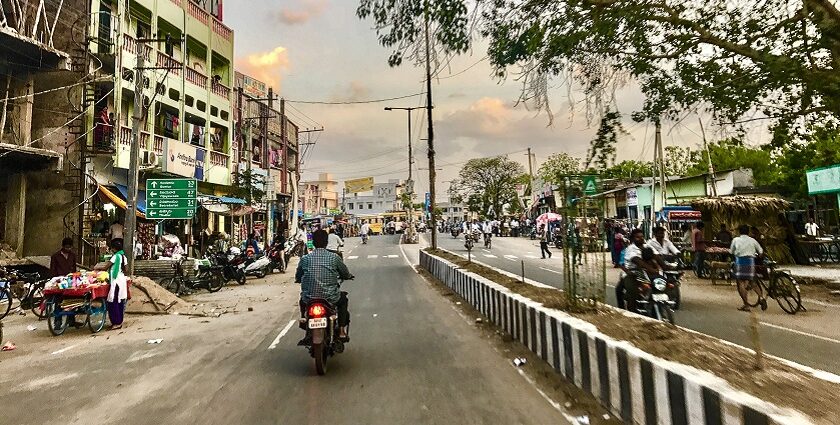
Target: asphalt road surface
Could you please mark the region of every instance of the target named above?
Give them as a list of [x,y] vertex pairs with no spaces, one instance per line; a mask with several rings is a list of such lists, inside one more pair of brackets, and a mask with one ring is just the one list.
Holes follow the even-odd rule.
[[[26,316],[7,319],[6,337],[17,342],[19,349],[0,355],[0,424],[60,423],[65,424],[166,424],[183,423],[222,424],[570,424],[569,416],[520,374],[500,352],[407,264],[395,237],[373,237],[368,245],[348,247],[347,264],[358,279],[346,283],[352,316],[351,340],[345,352],[330,360],[327,376],[316,376],[309,353],[295,345],[303,333],[296,327],[298,288],[287,275],[274,275],[263,281],[250,280],[246,287],[229,286],[217,294],[198,294],[193,300],[227,304],[239,312],[209,319],[180,316],[130,316],[123,331],[107,331],[92,337],[86,330],[70,330],[61,337],[50,337],[45,324]],[[163,339],[159,344],[148,344],[149,339]],[[28,324],[35,324],[38,330],[26,331]],[[359,244],[356,238],[347,245]]]
[[[766,353],[840,375],[840,364],[837,360],[840,355],[840,305],[825,304],[803,299],[803,303],[808,311],[788,316],[771,298],[767,312],[759,312],[761,342]],[[751,340],[748,329],[749,314],[737,310],[741,303],[735,287],[725,285],[712,286],[708,280],[699,280],[692,277],[684,282],[682,289],[682,308],[675,313],[675,320],[678,325],[741,345],[751,347]],[[563,266],[562,251],[552,248],[553,258],[541,260],[539,242],[526,238],[493,238],[491,251],[478,246],[474,248],[472,253],[474,260],[520,275],[521,261],[525,261],[526,277],[556,287],[563,287]],[[456,239],[449,234],[439,234],[438,239],[439,246],[461,255],[466,255],[463,236]],[[608,268],[607,273],[607,302],[615,306],[614,284],[618,281],[618,269]],[[427,233],[423,239],[431,238]]]

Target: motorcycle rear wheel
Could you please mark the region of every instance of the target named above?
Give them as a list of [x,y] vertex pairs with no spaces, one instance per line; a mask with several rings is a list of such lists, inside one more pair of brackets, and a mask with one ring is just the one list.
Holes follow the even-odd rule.
[[656,304],[655,307],[658,311],[659,320],[661,320],[674,325],[674,319],[673,310],[667,305],[661,304]]
[[225,282],[223,276],[219,273],[214,273],[208,277],[207,288],[209,292],[218,292],[224,286]]
[[235,273],[236,281],[241,285],[245,285],[246,283],[247,278],[243,270],[242,269],[238,269]]
[[313,354],[316,372],[319,375],[325,375],[327,370],[327,351],[323,343],[318,344],[314,344],[312,347],[312,352]]
[[255,272],[255,276],[259,279],[261,279],[265,277],[267,273],[265,268],[260,268]]

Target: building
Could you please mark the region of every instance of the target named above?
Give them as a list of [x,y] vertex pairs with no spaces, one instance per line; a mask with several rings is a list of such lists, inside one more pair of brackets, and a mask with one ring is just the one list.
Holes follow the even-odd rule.
[[55,1],[35,0],[13,4],[3,1],[0,13],[0,115],[0,252],[0,256],[28,256],[47,255],[59,249],[65,230],[65,216],[75,205],[73,192],[65,189],[62,175],[68,163],[76,161],[81,144],[75,144],[69,129],[77,116],[76,109],[82,98],[82,82],[87,75],[77,56],[75,39],[83,39],[87,17],[85,0],[65,0],[62,5]]
[[317,180],[301,182],[299,186],[299,195],[301,203],[300,212],[305,218],[314,217],[320,215],[336,215],[340,213],[339,204],[338,183],[330,173],[320,173]]
[[346,214],[361,215],[373,215],[397,211],[402,211],[403,207],[401,197],[404,187],[399,179],[392,179],[385,183],[374,183],[372,191],[348,194],[344,194],[342,204],[342,209]]
[[296,215],[291,213],[297,209],[295,204],[299,179],[298,126],[285,115],[284,99],[275,99],[273,89],[262,82],[237,71],[235,77],[234,109],[236,134],[234,152],[237,172],[244,173],[248,170],[259,177],[266,195],[264,204],[254,206],[257,211],[254,223],[266,226],[266,232],[270,235],[296,226]]
[[464,221],[467,217],[469,212],[467,206],[462,203],[454,203],[450,200],[446,202],[437,203],[437,208],[439,208],[442,214],[442,221],[451,223]]

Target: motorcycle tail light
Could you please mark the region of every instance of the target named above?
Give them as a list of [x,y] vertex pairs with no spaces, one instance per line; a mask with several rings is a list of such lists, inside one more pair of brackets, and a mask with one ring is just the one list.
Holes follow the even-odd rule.
[[640,286],[642,291],[648,291],[650,289],[650,285],[646,283],[644,283]]
[[319,304],[314,304],[309,307],[308,314],[309,317],[313,317],[318,318],[323,317],[326,315],[326,311],[325,307]]
[[668,283],[667,286],[669,288],[673,288],[676,286],[672,283]]

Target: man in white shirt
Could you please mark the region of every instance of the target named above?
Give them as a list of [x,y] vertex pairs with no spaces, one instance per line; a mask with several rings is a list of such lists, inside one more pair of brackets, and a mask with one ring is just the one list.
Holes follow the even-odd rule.
[[818,236],[819,226],[814,222],[813,218],[809,218],[808,223],[805,224],[805,230],[807,235],[812,237],[816,237]]
[[654,237],[647,241],[647,245],[654,249],[655,253],[661,256],[670,256],[679,255],[680,251],[676,247],[671,241],[665,238],[665,228],[658,226],[653,229]]
[[331,252],[335,253],[342,257],[341,248],[344,244],[343,240],[339,237],[334,228],[331,227],[329,230],[328,241],[326,249]]
[[743,306],[738,309],[742,311],[750,311],[749,303],[747,298],[750,287],[758,294],[760,305],[763,311],[767,309],[766,297],[764,297],[760,286],[751,284],[755,277],[755,265],[756,257],[763,254],[763,250],[757,240],[749,236],[750,228],[746,225],[741,225],[738,229],[740,235],[732,240],[730,251],[735,258],[735,275],[738,285],[738,290],[743,302]]
[[514,218],[513,220],[512,218],[510,225],[512,235],[510,236],[517,237],[519,236],[519,224],[518,220]]
[[118,239],[122,240],[124,237],[123,232],[124,234],[124,229],[123,225],[118,222],[120,221],[114,221],[114,223],[110,226],[109,230],[109,234],[110,240]]

